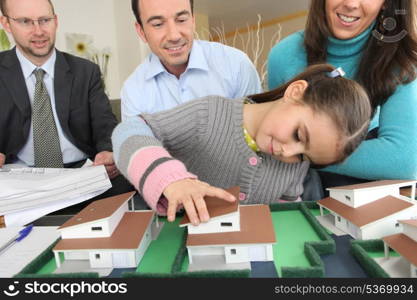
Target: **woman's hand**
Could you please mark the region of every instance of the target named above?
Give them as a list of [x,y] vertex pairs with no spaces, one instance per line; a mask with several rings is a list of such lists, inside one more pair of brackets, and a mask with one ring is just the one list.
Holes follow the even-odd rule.
[[231,202],[236,201],[234,196],[222,189],[211,186],[204,182],[194,179],[184,179],[172,183],[166,187],[163,193],[168,201],[168,208],[167,213],[168,221],[171,222],[175,220],[175,216],[178,206],[182,204],[192,224],[196,226],[201,222],[207,222],[210,218],[204,198],[206,196],[216,197]]

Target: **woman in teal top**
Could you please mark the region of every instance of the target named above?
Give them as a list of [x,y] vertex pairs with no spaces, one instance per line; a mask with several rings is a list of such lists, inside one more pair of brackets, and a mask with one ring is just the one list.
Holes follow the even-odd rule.
[[387,179],[417,179],[417,46],[416,1],[385,0],[360,0],[356,1],[334,0],[312,0],[305,31],[294,33],[277,44],[270,52],[268,62],[269,88],[273,89],[303,70],[309,65],[321,62],[326,62],[343,68],[349,78],[354,78],[364,86],[370,96],[374,111],[374,115],[369,130],[373,133],[344,163],[326,168],[319,172],[325,187],[370,180]]

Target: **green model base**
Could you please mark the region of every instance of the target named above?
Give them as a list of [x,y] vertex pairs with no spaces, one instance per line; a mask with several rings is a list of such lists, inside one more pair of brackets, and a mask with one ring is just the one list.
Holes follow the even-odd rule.
[[[351,240],[351,252],[352,254],[365,271],[369,277],[376,278],[388,278],[390,277],[386,272],[373,258],[380,257],[384,257],[384,242],[380,239],[376,239],[372,240]],[[389,256],[392,257],[399,256],[399,254],[391,250]]]
[[[314,216],[318,211],[317,203],[311,202],[271,204],[271,211],[277,242],[273,247],[275,268],[280,277],[324,277],[324,265],[319,255],[335,253],[335,243],[326,230],[319,224]],[[165,218],[160,219],[165,223],[157,240],[151,242],[149,247],[135,272],[125,272],[122,277],[162,277],[166,278],[185,277],[224,277],[239,278],[250,277],[250,270],[224,271],[187,272],[188,266],[188,257],[185,245],[186,233],[185,229],[178,226],[180,217],[173,223],[167,222]],[[98,277],[98,273],[81,273],[53,274],[56,268],[55,260],[52,250],[55,243],[14,277]]]

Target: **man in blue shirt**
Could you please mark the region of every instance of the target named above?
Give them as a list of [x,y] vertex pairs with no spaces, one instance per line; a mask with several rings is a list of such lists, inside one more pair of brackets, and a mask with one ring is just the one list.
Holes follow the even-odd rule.
[[261,85],[256,69],[246,54],[239,50],[219,43],[198,40],[194,40],[195,19],[193,15],[193,0],[132,0],[132,9],[137,20],[136,29],[141,39],[148,44],[152,52],[124,83],[121,94],[122,106],[122,118],[124,119],[144,113],[152,113],[171,108],[190,100],[209,95],[219,95],[230,98],[237,98],[261,92]]

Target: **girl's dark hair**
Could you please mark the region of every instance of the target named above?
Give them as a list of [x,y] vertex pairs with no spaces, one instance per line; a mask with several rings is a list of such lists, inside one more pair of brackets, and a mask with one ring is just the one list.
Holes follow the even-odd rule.
[[[365,88],[369,95],[373,109],[380,105],[384,104],[387,100],[395,91],[398,85],[408,83],[416,79],[417,75],[417,5],[415,0],[385,0],[383,6],[376,20],[374,30],[380,34],[388,36],[393,36],[400,35],[404,30],[407,34],[403,37],[398,39],[394,42],[379,41],[372,33],[368,40],[364,49],[359,64],[355,78]],[[327,21],[325,5],[326,0],[311,0],[310,8],[305,31],[304,43],[307,54],[307,61],[309,65],[326,62],[327,56],[327,45],[328,37],[332,35]],[[388,18],[395,19],[396,27],[390,31],[387,30],[383,23]]]
[[310,66],[302,73],[298,75],[283,85],[273,90],[263,93],[249,96],[255,103],[260,103],[278,100],[284,96],[286,90],[290,84],[298,80],[305,80],[308,84],[303,96],[302,103],[309,106],[316,112],[328,115],[340,131],[343,139],[342,142],[343,147],[339,161],[343,160],[352,153],[366,136],[372,111],[368,95],[362,86],[353,80],[348,79],[341,76],[335,77],[328,76],[335,68],[328,64],[318,64]]
[[[139,1],[141,0],[131,0],[131,7],[135,17],[138,24],[143,27],[143,24],[140,18],[140,8]],[[193,12],[193,0],[190,0],[191,12],[192,14]]]

